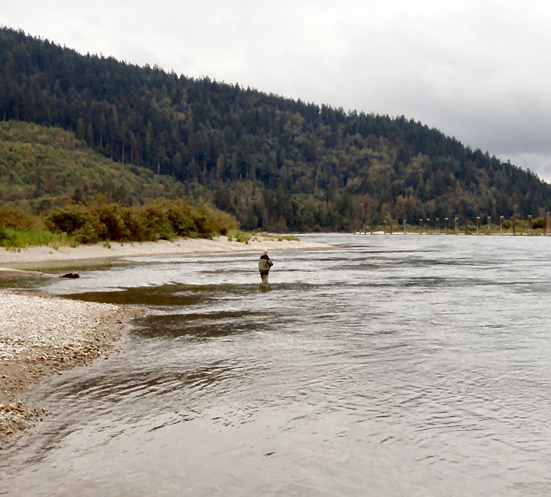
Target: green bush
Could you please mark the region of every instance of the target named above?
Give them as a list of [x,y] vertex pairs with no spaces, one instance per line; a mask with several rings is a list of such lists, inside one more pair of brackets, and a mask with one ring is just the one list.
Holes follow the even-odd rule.
[[0,226],[0,244],[2,244],[8,237],[8,233],[7,235],[6,229]]
[[126,209],[115,203],[99,203],[92,206],[92,215],[94,215],[95,227],[96,233],[100,240],[118,241],[122,241],[130,239],[130,233],[126,226],[123,215],[122,214]]
[[233,239],[238,242],[248,244],[250,240],[252,235],[251,233],[239,231],[235,236]]
[[191,207],[186,203],[181,200],[171,202],[168,208],[168,218],[176,234],[181,237],[194,236],[199,230],[198,226],[194,217]]
[[57,208],[46,217],[45,223],[48,229],[53,232],[63,232],[68,234],[72,234],[82,228],[87,222],[86,215],[82,205],[75,204],[69,204],[62,208]]
[[86,222],[82,227],[75,231],[72,235],[76,243],[81,244],[88,244],[95,243],[99,241],[96,232],[90,222]]
[[198,232],[205,236],[209,237],[219,235],[225,235],[229,232],[237,230],[238,226],[237,220],[231,215],[227,213],[211,207],[205,204],[202,204],[195,209],[195,224],[196,222]]
[[0,205],[0,227],[16,229],[17,230],[30,230],[43,228],[42,222],[39,218],[20,208],[9,204]]
[[146,227],[146,223],[141,211],[134,209],[125,209],[120,213],[127,230],[128,240],[136,241],[140,242],[148,240],[148,231]]
[[545,227],[545,220],[543,217],[540,217],[533,219],[532,225],[533,229],[544,229]]

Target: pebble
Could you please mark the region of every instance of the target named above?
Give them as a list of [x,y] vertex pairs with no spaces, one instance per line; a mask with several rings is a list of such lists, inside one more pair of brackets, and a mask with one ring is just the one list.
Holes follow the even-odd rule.
[[13,438],[14,434],[29,430],[47,414],[46,410],[28,404],[24,397],[25,390],[44,378],[56,374],[61,374],[68,368],[88,364],[100,355],[110,352],[111,344],[120,337],[128,320],[143,314],[142,309],[125,306],[78,301],[28,292],[0,291],[0,375],[2,382],[0,393],[0,449]]

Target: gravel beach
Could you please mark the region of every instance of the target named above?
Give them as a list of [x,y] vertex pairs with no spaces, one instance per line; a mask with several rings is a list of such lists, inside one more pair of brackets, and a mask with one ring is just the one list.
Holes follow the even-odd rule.
[[0,291],[0,448],[15,434],[33,427],[46,413],[38,406],[29,405],[25,398],[25,392],[30,386],[51,375],[60,373],[65,369],[87,364],[99,356],[111,350],[113,342],[119,339],[128,320],[140,314],[141,310],[122,306],[84,302],[30,293]]

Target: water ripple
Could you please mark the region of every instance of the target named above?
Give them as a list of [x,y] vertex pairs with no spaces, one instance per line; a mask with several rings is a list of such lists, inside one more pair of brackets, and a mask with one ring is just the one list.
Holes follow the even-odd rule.
[[[331,251],[277,253],[268,291],[259,288],[254,254],[193,256],[127,261],[108,270],[91,268],[74,287],[74,298],[145,305],[151,310],[148,317],[136,321],[121,354],[55,378],[32,393],[34,401],[50,406],[55,413],[30,437],[3,454],[0,469],[8,474],[7,495],[229,495],[292,495],[325,496],[378,495],[455,497],[497,495],[501,497],[547,496],[551,485],[548,469],[551,465],[549,407],[551,342],[544,303],[551,290],[551,258],[547,238],[381,236],[311,235],[312,240],[332,241],[343,247]],[[53,282],[50,291],[60,292],[59,282]]]

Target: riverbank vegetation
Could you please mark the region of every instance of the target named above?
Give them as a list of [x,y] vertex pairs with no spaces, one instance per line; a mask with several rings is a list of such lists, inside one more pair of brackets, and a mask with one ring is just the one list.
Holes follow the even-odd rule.
[[172,240],[178,237],[200,237],[209,238],[220,235],[230,235],[238,231],[238,223],[234,217],[217,209],[204,204],[193,206],[183,200],[160,199],[141,205],[125,207],[100,196],[88,204],[78,203],[71,201],[62,206],[56,207],[39,215],[32,215],[18,207],[5,205],[0,208],[0,245],[8,248],[38,245],[60,246],[85,244],[103,242],[107,243],[114,242]]
[[251,241],[282,241],[286,240],[291,241],[300,241],[299,237],[292,235],[284,235],[264,233],[238,231],[236,234],[228,236],[228,241],[235,241],[247,244]]

